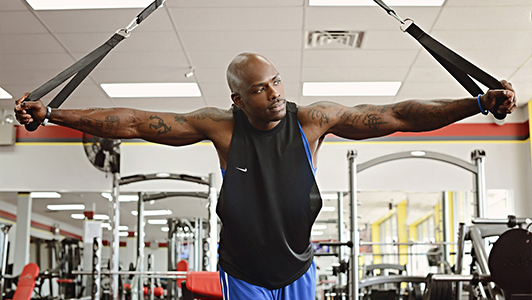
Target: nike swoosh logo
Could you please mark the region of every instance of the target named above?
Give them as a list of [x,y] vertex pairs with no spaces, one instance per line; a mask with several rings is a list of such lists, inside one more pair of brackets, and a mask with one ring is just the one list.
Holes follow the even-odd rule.
[[246,173],[248,169],[246,168],[244,168],[236,167],[236,169],[245,173],[245,171]]

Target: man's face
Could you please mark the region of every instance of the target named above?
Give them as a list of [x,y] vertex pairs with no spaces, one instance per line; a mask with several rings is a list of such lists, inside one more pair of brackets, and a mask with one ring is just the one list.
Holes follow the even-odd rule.
[[240,90],[233,99],[237,105],[245,112],[252,125],[258,129],[266,130],[275,127],[281,119],[285,117],[286,113],[286,104],[284,87],[279,74],[275,67],[268,61],[262,57],[251,57],[243,67]]

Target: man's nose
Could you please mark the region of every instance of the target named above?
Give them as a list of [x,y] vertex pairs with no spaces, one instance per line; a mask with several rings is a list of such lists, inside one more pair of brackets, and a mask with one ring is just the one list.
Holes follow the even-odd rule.
[[274,87],[274,86],[270,85],[268,87],[268,99],[271,100],[275,100],[281,96],[280,92]]

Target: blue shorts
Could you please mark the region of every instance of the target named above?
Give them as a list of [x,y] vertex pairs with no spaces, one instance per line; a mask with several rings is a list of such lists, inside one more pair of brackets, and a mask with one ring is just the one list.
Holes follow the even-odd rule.
[[287,286],[279,289],[272,290],[259,286],[251,284],[239,279],[237,279],[224,272],[220,266],[219,270],[222,290],[224,300],[247,300],[251,299],[256,300],[315,300],[316,276],[316,266],[314,260],[307,272],[294,282]]

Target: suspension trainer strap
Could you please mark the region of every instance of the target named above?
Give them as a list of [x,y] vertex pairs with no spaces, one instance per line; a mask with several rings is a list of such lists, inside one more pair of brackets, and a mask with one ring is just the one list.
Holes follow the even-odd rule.
[[[504,89],[501,83],[495,78],[471,63],[433,38],[422,30],[415,24],[413,23],[405,30],[414,38],[445,68],[473,97],[484,93],[482,90],[472,79],[473,78],[490,89]],[[504,119],[507,114],[499,114],[497,113],[493,115],[498,119]],[[505,98],[497,98],[497,108],[504,102]]]
[[[36,101],[41,98],[73,76],[73,77],[54,98],[48,105],[50,108],[58,108],[71,94],[113,48],[130,35],[131,31],[134,29],[154,11],[163,4],[166,0],[155,0],[139,14],[136,17],[125,29],[121,29],[103,44],[79,60],[47,82],[29,94],[25,101]],[[37,129],[40,124],[34,120],[32,123],[25,125],[26,130],[33,131]],[[32,116],[31,109],[26,111]]]
[[[430,36],[420,28],[412,21],[404,31],[408,32],[415,39],[450,73],[474,98],[483,93],[482,89],[471,79],[473,78],[490,89],[504,89],[501,83],[495,78],[471,63]],[[374,0],[376,3],[404,25],[405,21],[400,18],[396,13],[380,0]],[[494,117],[498,119],[504,119],[506,114],[495,113]],[[497,98],[497,109],[505,100],[505,98]]]

